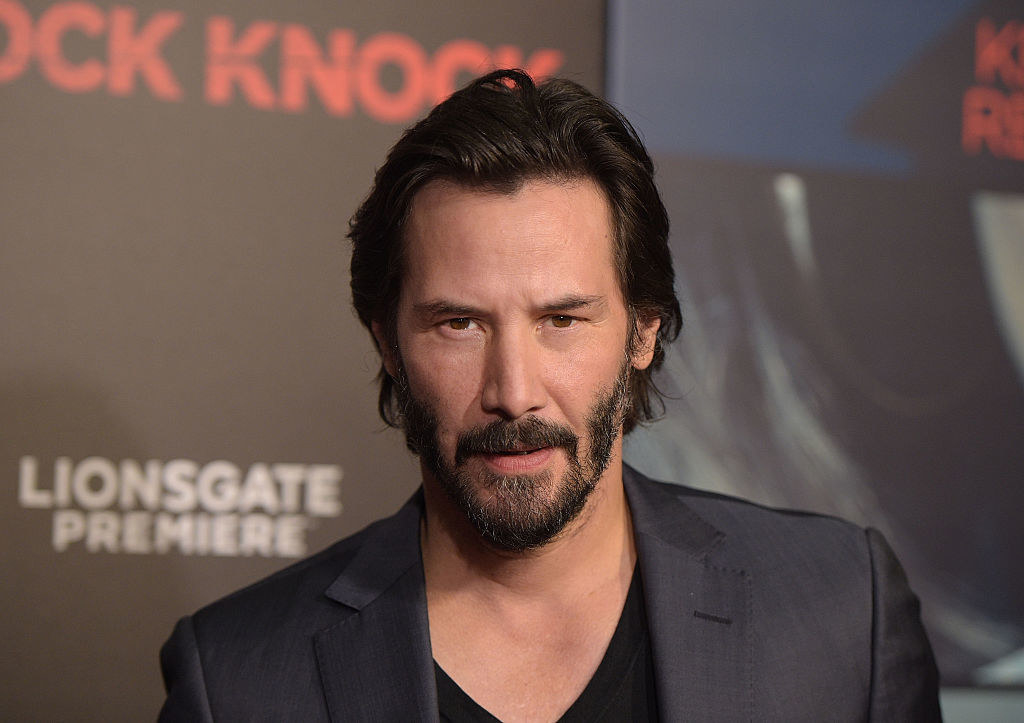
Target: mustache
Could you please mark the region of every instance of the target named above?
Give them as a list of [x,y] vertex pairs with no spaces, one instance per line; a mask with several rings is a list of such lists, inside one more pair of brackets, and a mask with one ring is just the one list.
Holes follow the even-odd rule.
[[494,454],[506,452],[515,449],[534,449],[544,447],[564,447],[570,454],[570,458],[574,458],[578,450],[579,437],[569,427],[531,415],[520,420],[497,420],[484,426],[472,428],[461,433],[458,437],[455,454],[455,464],[459,465],[473,454]]

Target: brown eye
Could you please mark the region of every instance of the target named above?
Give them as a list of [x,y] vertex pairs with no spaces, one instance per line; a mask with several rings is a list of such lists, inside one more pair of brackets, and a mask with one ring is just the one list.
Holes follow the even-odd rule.
[[552,325],[557,328],[567,328],[571,326],[574,320],[572,317],[561,315],[552,316],[551,318]]
[[468,329],[471,322],[469,318],[454,318],[456,319],[451,319],[447,322],[449,327],[454,330],[464,330]]

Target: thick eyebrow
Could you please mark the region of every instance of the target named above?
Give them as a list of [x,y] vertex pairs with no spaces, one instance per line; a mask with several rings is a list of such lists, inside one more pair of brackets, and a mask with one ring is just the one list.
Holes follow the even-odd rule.
[[604,305],[606,302],[606,297],[599,295],[580,295],[570,294],[560,298],[544,304],[539,307],[540,311],[547,313],[554,313],[562,311],[572,311],[592,307]]
[[419,303],[413,305],[413,310],[416,315],[423,317],[435,317],[440,316],[463,317],[471,317],[480,315],[481,311],[474,307],[460,304],[444,299],[438,299]]
[[[458,303],[445,299],[436,299],[414,304],[413,309],[414,313],[422,318],[441,317],[477,317],[483,315],[482,310],[476,307]],[[561,312],[565,312],[604,305],[607,301],[603,295],[585,295],[569,294],[538,306],[538,312],[551,314]]]

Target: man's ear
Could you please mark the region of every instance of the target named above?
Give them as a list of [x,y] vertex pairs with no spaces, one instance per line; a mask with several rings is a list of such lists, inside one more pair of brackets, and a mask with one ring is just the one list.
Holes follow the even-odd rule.
[[390,342],[381,322],[375,320],[371,322],[371,329],[377,344],[384,368],[390,377],[397,378],[397,361],[395,357],[395,348]]
[[660,328],[660,317],[655,314],[639,315],[636,321],[636,330],[639,342],[632,356],[632,366],[638,370],[644,370],[650,365],[653,359],[658,329]]

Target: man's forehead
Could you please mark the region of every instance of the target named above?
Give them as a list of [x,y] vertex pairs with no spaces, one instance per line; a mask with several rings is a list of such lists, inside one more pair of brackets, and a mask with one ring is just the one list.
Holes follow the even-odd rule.
[[439,244],[445,250],[466,254],[515,254],[530,251],[550,253],[579,248],[592,251],[607,245],[611,235],[610,211],[601,191],[590,181],[568,182],[529,181],[510,194],[445,182],[434,182],[420,191],[415,199],[406,228],[405,241],[409,246],[431,251]]
[[[444,178],[429,181],[414,195],[404,227],[404,241],[408,242],[423,234],[445,238],[478,218],[501,222],[501,226],[473,229],[478,233],[486,234],[497,240],[506,227],[521,221],[512,231],[536,233],[546,231],[571,237],[585,234],[587,238],[611,239],[613,232],[613,215],[604,190],[590,178],[526,179],[514,186],[471,185]],[[528,227],[521,227],[531,219],[538,222]],[[494,244],[495,250],[501,250],[502,245]]]
[[497,293],[517,291],[516,304],[535,306],[555,306],[559,297],[620,297],[614,250],[611,212],[604,193],[592,180],[584,179],[528,180],[512,193],[441,180],[430,182],[417,195],[405,232],[402,295],[411,303],[430,305],[437,301],[454,306],[486,305],[483,300],[496,298]]

